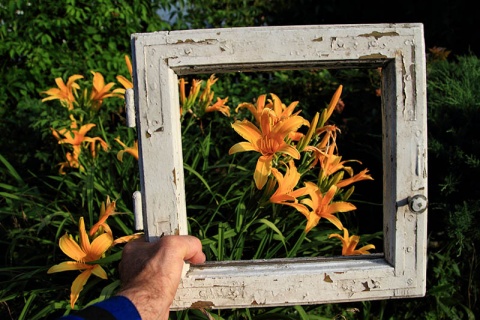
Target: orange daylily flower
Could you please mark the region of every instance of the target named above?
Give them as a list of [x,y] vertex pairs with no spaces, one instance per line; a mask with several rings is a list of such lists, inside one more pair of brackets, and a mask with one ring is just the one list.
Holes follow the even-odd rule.
[[[106,233],[110,234],[113,239],[113,234],[111,229],[107,223],[107,219],[111,216],[118,214],[122,214],[122,212],[116,212],[116,201],[111,201],[108,195],[106,201],[101,204],[99,221],[93,225],[89,232],[89,236],[93,236],[97,233]],[[116,245],[120,243],[125,243],[138,238],[143,235],[143,232],[133,234],[121,237],[114,240],[112,246]]]
[[[351,162],[357,162],[361,164],[361,162],[357,160],[346,160],[342,161],[342,156],[339,156],[334,153],[337,149],[336,143],[333,139],[333,143],[323,148],[327,150],[322,152],[321,147],[323,142],[315,147],[308,146],[304,149],[307,151],[313,151],[315,154],[315,159],[311,166],[314,166],[318,162],[321,168],[320,181],[331,175],[341,170],[346,171],[351,177],[353,174],[353,169],[349,166],[345,166],[346,163]],[[353,181],[349,182],[353,184]]]
[[93,104],[92,106],[94,110],[98,110],[102,104],[104,99],[111,97],[123,97],[124,89],[116,89],[111,92],[110,91],[115,84],[116,83],[112,82],[105,84],[104,78],[101,73],[92,71],[93,76],[93,85],[91,94],[90,98]]
[[[203,81],[201,80],[193,79],[190,89],[188,97],[186,95],[186,91],[185,87],[187,83],[184,78],[179,79],[180,109],[182,117],[188,112],[192,113],[195,117],[200,118],[206,113],[218,111],[226,116],[230,117],[230,107],[226,105],[229,97],[222,99],[217,96],[217,101],[212,104],[215,93],[211,89],[218,79],[213,73],[206,82],[206,84],[201,94],[200,93]],[[193,108],[195,104],[196,108]]]
[[277,122],[284,120],[292,116],[294,116],[298,115],[301,111],[297,111],[294,115],[293,113],[294,109],[295,109],[299,102],[300,101],[295,101],[291,103],[290,103],[288,107],[283,103],[282,102],[278,96],[272,93],[269,94],[273,97],[270,103],[266,105],[267,108],[271,108],[274,110],[276,117],[275,121],[274,119],[274,124]]
[[92,227],[89,232],[89,235],[92,236],[98,231],[100,230],[101,233],[105,232],[108,233],[113,236],[112,231],[106,222],[106,221],[110,216],[115,214],[116,213],[115,208],[116,210],[116,201],[111,201],[109,196],[107,196],[106,202],[102,202],[100,210],[100,214],[99,221],[95,224]]
[[230,107],[225,105],[226,102],[227,104],[228,98],[227,96],[224,100],[218,97],[217,96],[217,101],[215,104],[206,107],[205,112],[213,112],[218,111],[225,115],[229,117],[230,115]]
[[187,83],[184,78],[179,79],[180,102],[181,115],[183,115],[187,112],[189,112],[197,98],[200,92],[202,80],[198,80],[194,79],[193,78],[189,93],[188,97],[186,96],[185,91],[185,87]]
[[76,120],[71,114],[71,125],[69,129],[65,128],[59,130],[51,129],[53,134],[58,141],[59,144],[71,144],[74,150],[74,154],[79,155],[81,151],[81,146],[83,142],[90,144],[90,148],[92,156],[96,157],[96,143],[98,142],[106,152],[108,145],[104,140],[99,137],[86,137],[87,132],[97,125],[93,124],[88,124],[84,125],[79,128]]
[[320,127],[323,127],[326,122],[328,121],[340,100],[341,95],[343,88],[342,84],[341,86],[340,84],[333,96],[327,108],[322,112],[320,121],[319,122]]
[[349,233],[347,229],[343,228],[344,236],[337,234],[329,234],[329,239],[334,237],[340,239],[342,243],[342,255],[346,256],[355,255],[361,255],[370,254],[369,250],[375,249],[375,246],[371,244],[366,245],[358,249],[355,249],[359,242],[360,237],[356,235],[349,237]]
[[331,175],[336,172],[340,170],[344,170],[351,175],[353,175],[353,169],[348,166],[343,165],[349,162],[361,162],[357,160],[346,160],[342,161],[342,156],[335,155],[334,152],[336,149],[336,143],[334,143],[327,148],[327,152],[320,151],[317,155],[322,171],[321,179]]
[[267,96],[268,95],[264,94],[258,97],[255,104],[249,103],[243,102],[245,103],[240,103],[235,110],[238,114],[238,110],[242,108],[246,108],[252,113],[255,118],[257,124],[260,124],[260,118],[262,113],[265,108],[265,105],[267,100]]
[[88,264],[91,262],[100,259],[104,254],[113,244],[113,239],[110,234],[104,233],[95,238],[91,243],[85,230],[85,224],[82,216],[79,222],[79,242],[75,241],[72,236],[66,234],[60,238],[59,245],[61,250],[74,261],[65,261],[51,267],[46,273],[51,273],[74,270],[82,271],[73,282],[71,287],[70,304],[73,309],[81,291],[92,273],[93,274],[103,279],[108,279],[107,274],[103,268],[97,264]]
[[83,166],[80,165],[79,160],[79,156],[80,155],[75,152],[69,153],[71,152],[67,152],[66,155],[66,161],[64,162],[59,163],[60,169],[59,167],[59,172],[61,175],[65,175],[66,173],[64,169],[67,168],[71,168],[75,169],[78,168],[83,171]]
[[179,95],[181,112],[180,112],[182,115],[182,109],[184,106],[187,98],[186,96],[185,87],[187,82],[186,82],[184,78],[180,78],[179,81]]
[[59,99],[63,105],[67,107],[69,111],[73,109],[73,102],[75,102],[75,94],[78,89],[80,89],[80,87],[76,82],[74,82],[84,77],[81,75],[76,74],[69,77],[66,85],[61,77],[57,78],[56,77],[55,81],[58,87],[59,88],[52,88],[46,91],[42,92],[48,95],[50,95],[40,101],[44,102],[45,101]]
[[206,82],[206,85],[202,93],[199,98],[199,103],[204,109],[204,113],[218,111],[226,116],[230,117],[230,107],[225,105],[228,101],[228,97],[222,99],[217,96],[217,102],[212,105],[212,101],[214,97],[214,93],[210,88],[217,82],[218,78],[217,79],[213,73]]
[[341,222],[334,214],[340,212],[347,212],[357,209],[354,205],[350,203],[341,201],[333,202],[333,199],[337,190],[337,186],[332,185],[328,191],[323,195],[317,185],[311,182],[305,182],[310,198],[301,199],[301,202],[311,208],[311,212],[309,209],[301,211],[307,219],[307,223],[305,231],[307,233],[318,224],[321,218],[325,218],[335,225],[338,229],[342,230],[343,226]]
[[305,206],[299,203],[298,198],[307,194],[307,188],[301,188],[293,190],[297,185],[299,181],[301,176],[296,167],[292,159],[288,164],[288,166],[286,169],[285,175],[282,175],[276,168],[272,168],[272,173],[278,183],[278,187],[269,200],[273,203],[291,206],[295,208],[300,211],[307,210]]
[[260,119],[260,129],[247,120],[237,121],[232,124],[233,129],[247,141],[237,143],[229,149],[229,154],[233,154],[238,152],[255,151],[262,153],[258,160],[254,174],[254,180],[257,188],[262,189],[267,181],[272,169],[272,161],[274,157],[278,153],[286,154],[295,159],[300,159],[300,154],[295,147],[285,142],[285,139],[290,133],[295,131],[304,124],[308,124],[308,121],[299,116],[291,117],[272,126],[271,121],[271,109],[264,109]]
[[119,75],[115,78],[121,83],[124,88],[125,89],[117,89],[119,93],[125,94],[125,90],[133,88],[133,70],[131,62],[129,57],[127,56],[129,55],[125,55],[125,60],[132,82],[124,77],[125,76]]
[[199,98],[200,102],[207,105],[207,104],[211,103],[211,102],[213,99],[214,92],[211,91],[211,87],[217,82],[218,78],[217,79],[213,73],[206,82],[206,85],[202,93]]
[[340,132],[340,130],[337,126],[333,125],[324,125],[323,127],[319,128],[317,128],[315,132],[317,135],[324,134],[324,135],[321,140],[315,147],[321,150],[322,150],[327,147],[330,143],[331,140],[335,142],[336,140],[337,132]]
[[128,153],[134,157],[137,161],[139,159],[138,142],[136,139],[133,147],[129,147],[119,139],[119,137],[116,138],[114,140],[117,142],[124,148],[124,150],[120,150],[117,154],[117,159],[121,162],[123,161],[123,157],[124,153]]
[[273,111],[272,115],[273,125],[280,121],[284,120],[289,117],[298,115],[301,112],[299,111],[293,115],[293,111],[297,105],[298,105],[299,101],[295,101],[291,103],[288,107],[284,104],[282,102],[278,96],[270,92],[272,99],[267,99],[267,95],[265,94],[259,96],[255,104],[249,103],[242,103],[237,106],[236,111],[237,113],[240,108],[247,108],[254,116],[256,120],[257,124],[260,124],[260,119],[264,109],[270,109]]
[[363,170],[357,174],[349,178],[339,181],[336,185],[338,188],[342,188],[356,182],[364,180],[374,180],[372,176],[369,174],[368,173],[369,169],[365,169]]

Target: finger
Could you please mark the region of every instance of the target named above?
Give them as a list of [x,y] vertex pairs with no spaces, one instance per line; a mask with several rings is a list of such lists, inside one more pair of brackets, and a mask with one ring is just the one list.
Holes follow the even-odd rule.
[[159,268],[161,269],[161,273],[169,278],[176,290],[181,278],[181,274],[184,266],[184,261],[194,261],[191,263],[200,263],[205,261],[205,257],[202,251],[202,246],[200,241],[198,238],[191,236],[165,236],[159,239],[156,260],[160,262]]
[[202,245],[199,239],[196,237],[188,235],[184,235],[182,236],[164,236],[160,241],[159,246],[167,252],[169,252],[172,254],[171,259],[174,260],[188,261],[194,264],[199,263],[205,262],[205,255],[202,250]]
[[187,235],[188,236],[182,236],[183,239],[187,242],[188,248],[184,258],[185,261],[188,261],[193,264],[204,263],[206,259],[205,255],[202,250],[202,246],[201,241],[197,238],[196,237]]

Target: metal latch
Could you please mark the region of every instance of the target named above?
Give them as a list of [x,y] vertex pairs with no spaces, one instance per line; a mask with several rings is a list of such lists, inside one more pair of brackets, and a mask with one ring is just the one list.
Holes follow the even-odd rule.
[[424,212],[427,208],[428,204],[428,200],[427,199],[424,195],[418,195],[420,194],[411,197],[408,197],[408,204],[411,211],[416,213],[420,213]]

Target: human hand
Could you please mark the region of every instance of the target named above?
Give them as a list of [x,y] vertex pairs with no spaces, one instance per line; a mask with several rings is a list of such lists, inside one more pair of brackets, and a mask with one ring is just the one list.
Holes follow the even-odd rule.
[[170,306],[175,296],[181,277],[184,261],[194,264],[203,263],[206,259],[199,239],[193,236],[165,236],[156,242],[134,241],[130,242],[124,247],[119,268],[122,285],[119,295],[125,296],[134,303],[143,320],[168,319]]

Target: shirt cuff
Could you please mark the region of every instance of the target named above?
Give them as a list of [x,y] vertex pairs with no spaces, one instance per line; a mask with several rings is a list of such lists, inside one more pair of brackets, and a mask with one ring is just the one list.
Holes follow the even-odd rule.
[[95,306],[102,308],[109,312],[118,320],[141,320],[141,317],[134,304],[127,298],[123,296],[113,296],[103,301],[96,303]]

